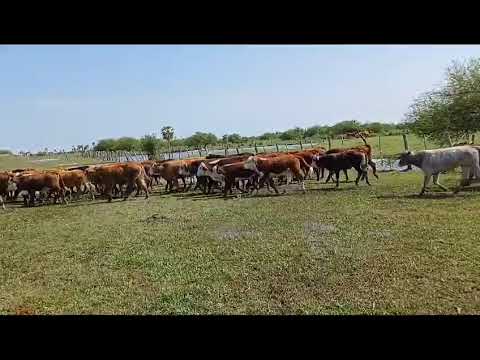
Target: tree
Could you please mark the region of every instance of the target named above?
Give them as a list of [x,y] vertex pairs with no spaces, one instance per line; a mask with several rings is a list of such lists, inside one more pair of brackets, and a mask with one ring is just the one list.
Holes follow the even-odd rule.
[[169,150],[170,152],[171,150],[171,141],[173,140],[174,136],[174,131],[173,127],[169,126],[166,126],[161,129],[162,134],[162,138],[168,142]]
[[210,144],[216,144],[218,141],[217,137],[214,134],[210,133],[196,132],[195,134],[185,139],[185,144],[188,146],[192,146],[197,147],[201,146],[204,147]]
[[346,120],[348,121],[343,121],[338,123],[331,127],[330,126],[330,131],[332,135],[339,135],[344,134],[348,132],[352,132],[356,131],[361,130],[362,126],[357,120]]
[[470,134],[480,131],[480,59],[471,59],[463,63],[455,62],[447,68],[445,85],[436,90],[425,93],[415,100],[406,116],[406,122],[411,130],[418,135],[427,135],[440,145],[449,145],[451,141],[456,142],[469,141]]
[[299,127],[295,127],[294,129],[290,129],[280,134],[280,139],[283,140],[298,140],[304,137],[305,131],[305,130]]
[[155,134],[148,135],[148,134],[143,136],[140,140],[140,146],[142,150],[148,154],[150,159],[154,158],[157,148],[159,141]]
[[124,151],[128,151],[130,152],[136,150],[140,148],[140,142],[138,139],[131,137],[122,137],[118,139],[117,138],[114,142],[113,149],[115,151],[120,151],[118,150]]
[[235,133],[228,136],[228,142],[233,143],[240,143],[241,141],[241,136],[239,134]]
[[98,141],[98,142],[95,146],[94,150],[97,151],[112,151],[114,148],[115,144],[115,140],[113,139],[102,139]]

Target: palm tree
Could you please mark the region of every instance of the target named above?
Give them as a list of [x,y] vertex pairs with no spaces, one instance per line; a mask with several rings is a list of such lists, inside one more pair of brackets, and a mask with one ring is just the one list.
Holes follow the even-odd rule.
[[166,126],[161,129],[163,139],[167,141],[168,143],[169,148],[169,152],[171,152],[171,145],[170,147],[171,141],[174,137],[174,131],[173,127],[169,126]]

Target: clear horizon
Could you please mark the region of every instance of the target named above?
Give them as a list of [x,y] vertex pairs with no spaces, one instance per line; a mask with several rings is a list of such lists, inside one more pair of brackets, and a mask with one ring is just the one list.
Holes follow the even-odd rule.
[[159,134],[163,126],[173,126],[176,137],[188,137],[197,131],[211,132],[220,137],[224,134],[238,133],[243,136],[259,135],[266,132],[283,131],[298,126],[330,125],[345,120],[357,120],[361,122],[400,122],[416,96],[443,83],[446,69],[452,62],[480,56],[480,46],[476,45],[317,45],[230,45],[131,45],[125,46],[103,45],[53,45],[9,46],[1,45],[0,52],[3,85],[0,89],[0,113],[3,134],[0,149],[35,152],[45,148],[70,150],[72,145],[90,144],[104,138],[139,137],[151,133]]

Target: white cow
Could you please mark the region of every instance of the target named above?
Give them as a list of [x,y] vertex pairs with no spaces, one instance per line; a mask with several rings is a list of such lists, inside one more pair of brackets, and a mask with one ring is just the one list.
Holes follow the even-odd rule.
[[462,179],[459,185],[453,193],[457,193],[462,188],[470,183],[469,179],[471,173],[475,179],[480,179],[479,152],[475,148],[468,146],[461,146],[431,150],[427,150],[419,151],[415,153],[410,151],[400,155],[399,166],[413,165],[421,169],[424,173],[424,184],[419,195],[423,195],[426,190],[432,176],[433,176],[433,183],[446,191],[449,191],[445,186],[441,185],[438,181],[440,173],[460,167],[462,168]]

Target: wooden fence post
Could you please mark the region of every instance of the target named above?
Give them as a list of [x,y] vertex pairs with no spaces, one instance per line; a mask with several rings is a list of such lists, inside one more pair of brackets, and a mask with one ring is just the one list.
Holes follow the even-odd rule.
[[[343,146],[344,142],[344,137],[342,134],[341,139],[341,143]],[[379,136],[379,144],[380,142],[380,134]]]
[[[380,157],[382,160],[383,162],[383,158],[381,144],[381,137],[379,134],[378,138],[378,142]],[[343,142],[343,136],[342,138],[342,144]]]
[[314,146],[312,142],[312,140],[310,140],[310,144],[313,149],[314,147]]
[[236,150],[237,154],[240,154],[240,152],[238,147],[236,147]]
[[254,144],[255,152],[257,155],[258,151],[258,150],[256,142]]
[[303,145],[301,139],[300,140],[300,149],[303,150]]
[[285,147],[287,152],[288,152],[288,145],[289,144],[285,143]]
[[405,151],[409,151],[409,147],[408,140],[406,134],[402,134],[404,145],[404,149]]
[[[406,134],[402,134],[404,143],[404,147],[405,151],[409,151],[409,146],[407,136]],[[412,170],[412,166],[409,164],[407,167],[407,171]]]
[[471,144],[475,144],[475,134],[473,134],[472,137]]
[[423,135],[424,149],[427,150],[426,137],[426,136],[424,133]]
[[278,144],[274,144],[276,145],[276,149],[278,153],[279,152],[279,148]]
[[331,140],[330,136],[327,137],[328,144],[328,148],[330,151],[331,147]]
[[453,147],[453,143],[450,135],[449,132],[447,135],[450,148],[451,147]]

